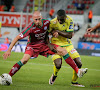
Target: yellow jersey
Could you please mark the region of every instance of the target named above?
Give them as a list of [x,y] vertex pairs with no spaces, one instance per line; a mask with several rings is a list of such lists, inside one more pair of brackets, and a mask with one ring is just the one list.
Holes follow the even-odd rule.
[[[50,21],[49,32],[51,32],[51,30],[58,30],[68,32],[73,32],[74,25],[73,20],[70,16],[67,15],[67,17],[64,23],[62,24],[59,23],[57,19],[57,17],[53,19]],[[72,45],[72,44],[71,40],[60,35],[56,38],[54,36],[53,38],[52,36],[51,43],[62,46],[62,47]]]

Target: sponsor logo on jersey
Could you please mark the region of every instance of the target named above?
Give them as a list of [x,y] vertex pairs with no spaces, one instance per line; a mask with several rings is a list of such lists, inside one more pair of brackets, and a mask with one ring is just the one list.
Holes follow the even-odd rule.
[[73,25],[71,25],[70,24],[69,29],[73,29]]
[[36,34],[35,33],[35,37],[40,37],[45,35],[46,34],[46,30],[44,33]]
[[72,55],[74,53],[77,52],[76,49],[73,49],[70,51]]
[[50,22],[48,21],[47,21],[43,24],[45,25]]
[[46,27],[45,25],[44,30],[47,30],[47,26]]
[[23,37],[23,34],[21,33],[18,35],[21,37]]
[[34,32],[39,32],[41,30],[37,30]]
[[35,27],[31,28],[33,29],[37,28]]

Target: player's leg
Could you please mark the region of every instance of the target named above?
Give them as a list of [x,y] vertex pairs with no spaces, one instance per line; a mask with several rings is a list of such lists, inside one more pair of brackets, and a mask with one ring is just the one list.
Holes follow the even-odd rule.
[[[83,69],[79,69],[76,64],[75,62],[70,56],[68,52],[70,51],[70,47],[73,47],[73,45],[71,45],[65,48],[62,48],[62,46],[60,51],[63,53],[64,56],[62,57],[65,59],[66,63],[70,65],[75,71],[77,73],[78,77],[82,77],[87,71],[88,69],[87,68]],[[76,52],[75,49],[72,49],[72,51]],[[71,51],[71,53],[72,53],[72,52]]]
[[[70,48],[69,54],[71,57],[75,62],[79,69],[82,67],[82,64],[80,56],[76,49],[74,49],[73,45],[68,47],[69,48]],[[73,70],[72,83],[75,83],[77,81],[78,77],[76,72],[74,71],[76,70]]]
[[52,85],[55,81],[57,77],[57,76],[62,64],[62,59],[60,55],[54,54],[56,55],[53,55],[52,59],[54,64],[54,68],[53,66],[54,72],[49,80],[49,84]]
[[60,58],[58,58],[54,60],[54,76],[58,76],[57,75],[61,67],[62,63],[62,59]]
[[56,45],[54,44],[57,51],[57,54],[63,56],[64,60],[65,58],[66,63],[70,65],[76,72],[77,74],[79,69],[74,61],[69,55],[66,49],[67,48],[61,47],[58,45]]
[[59,59],[54,60],[54,72],[49,80],[49,84],[52,85],[55,81],[57,77],[57,75],[61,67],[62,63],[62,59],[61,58],[57,58]]
[[77,74],[79,69],[73,59],[71,58],[66,49],[67,48],[61,47],[57,47],[57,52],[61,52],[58,54],[62,53],[64,59],[66,63],[70,65],[76,72]]
[[26,47],[24,55],[22,59],[13,66],[9,73],[10,76],[12,77],[23,65],[27,63],[27,62],[34,53],[33,50],[34,49],[30,47]]
[[28,54],[24,54],[23,58],[13,66],[9,73],[10,76],[12,77],[24,64],[26,64],[29,59],[30,59],[30,55]]
[[[80,57],[76,57],[78,58],[73,59],[78,67],[79,69],[83,66],[82,65]],[[75,70],[73,70],[72,82],[76,82],[78,78],[77,73],[76,74]]]
[[[76,49],[75,50],[73,46],[69,46],[70,50],[69,49],[69,54],[71,57],[75,62],[79,69],[82,67],[82,64],[80,56]],[[73,74],[71,84],[72,82],[73,87],[74,86],[84,87],[84,85],[79,84],[77,81],[78,77],[76,72],[74,71],[76,70],[73,70]]]
[[[73,70],[72,83],[71,81],[72,85],[72,86],[85,87],[85,86],[78,83],[77,81],[78,77],[76,72]],[[80,57],[76,57],[78,58],[73,59],[77,65],[79,69],[80,68],[82,67],[81,58]]]

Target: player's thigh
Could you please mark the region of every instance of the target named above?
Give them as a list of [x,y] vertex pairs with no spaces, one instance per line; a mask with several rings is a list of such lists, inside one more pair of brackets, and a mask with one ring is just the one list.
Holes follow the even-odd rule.
[[27,62],[30,58],[31,57],[33,56],[34,52],[33,53],[33,48],[31,47],[26,47],[24,55],[22,59],[21,60],[22,63],[24,64],[28,63]]
[[80,57],[79,53],[77,51],[73,46],[74,45],[71,45],[66,48],[71,58],[74,59]]
[[81,68],[82,64],[80,56],[76,49],[75,49],[73,45],[69,45],[71,46],[67,47],[67,50],[70,56],[75,62],[77,64],[78,68]]

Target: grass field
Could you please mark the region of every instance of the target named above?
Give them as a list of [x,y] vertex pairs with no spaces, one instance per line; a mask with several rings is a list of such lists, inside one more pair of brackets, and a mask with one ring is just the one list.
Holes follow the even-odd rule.
[[[21,68],[13,77],[13,84],[9,86],[1,86],[0,84],[0,90],[92,90],[96,89],[100,90],[100,57],[86,56],[81,56],[83,65],[83,68],[86,67],[89,69],[87,74],[83,77],[78,79],[78,82],[86,86],[87,87],[82,88],[78,87],[72,87],[70,81],[71,83],[72,73],[72,68],[68,65],[66,64],[64,60],[63,61],[62,67],[54,84],[55,85],[49,85],[48,83],[49,79],[51,76],[53,72],[53,64],[51,59],[51,55],[49,58],[42,57],[44,56],[39,56],[38,58],[34,59],[30,59],[28,63]],[[24,53],[16,53],[12,52],[11,56],[6,60],[3,60],[2,56],[4,52],[0,52],[0,75],[4,73],[8,73],[14,64],[20,60],[22,58],[23,54]]]

